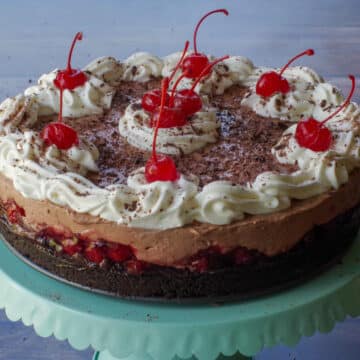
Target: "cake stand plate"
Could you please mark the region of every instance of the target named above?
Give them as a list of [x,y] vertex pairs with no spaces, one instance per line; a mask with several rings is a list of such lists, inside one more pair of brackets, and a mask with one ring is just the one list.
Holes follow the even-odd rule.
[[193,359],[206,360],[243,358],[238,351],[245,356],[253,356],[265,347],[269,347],[281,343],[290,346],[296,344],[302,336],[310,336],[317,331],[329,332],[337,321],[343,320],[347,315],[360,316],[360,237],[358,237],[341,262],[329,271],[298,287],[273,295],[250,301],[220,305],[181,305],[148,303],[122,300],[85,291],[54,280],[36,271],[17,258],[4,244],[0,241],[0,308],[4,308],[9,319],[15,321],[22,319],[24,325],[33,325],[38,335],[45,337],[53,335],[60,340],[67,339],[74,348],[81,350],[91,346],[98,352],[94,355],[94,360],[148,360]]

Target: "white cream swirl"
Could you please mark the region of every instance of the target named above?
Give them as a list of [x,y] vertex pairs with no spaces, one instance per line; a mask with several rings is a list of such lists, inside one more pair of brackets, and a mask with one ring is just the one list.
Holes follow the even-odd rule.
[[[110,108],[112,100],[116,90],[103,80],[97,77],[90,72],[86,72],[88,79],[84,85],[78,87],[73,90],[64,90],[63,97],[63,116],[68,117],[78,117],[95,114],[102,114],[105,110]],[[38,85],[33,86],[25,90],[25,95],[36,97],[39,107],[39,116],[55,114],[59,112],[60,96],[60,90],[53,84],[59,70],[55,70],[47,74],[42,75],[38,81]],[[101,74],[99,69],[100,76],[104,76],[106,73]]]
[[139,52],[132,55],[124,61],[124,67],[123,80],[128,81],[146,82],[154,78],[161,76],[161,72],[163,67],[163,63],[162,59],[145,52]]
[[[223,94],[226,89],[234,85],[242,85],[246,83],[249,76],[253,74],[254,67],[253,63],[247,58],[240,56],[233,56],[220,62],[214,66],[210,74],[200,81],[194,90],[201,94]],[[170,76],[174,69],[177,63],[180,59],[181,53],[176,53],[171,55],[170,55],[164,59],[164,66],[162,72],[162,76]],[[177,89],[182,89],[191,87],[195,79],[184,78],[180,82]],[[180,69],[175,75],[171,84],[174,84],[181,74]],[[210,61],[214,61],[214,57],[209,57]]]
[[144,173],[144,167],[134,172],[128,179],[127,186],[137,195],[137,207],[132,217],[130,225],[135,227],[163,229],[182,226],[187,223],[192,222],[194,217],[193,211],[197,208],[197,204],[195,200],[195,196],[197,192],[197,184],[195,179],[189,180],[182,176],[175,182],[158,182],[148,183],[145,178]]
[[317,108],[320,106],[325,108],[330,105],[339,105],[343,100],[338,90],[329,84],[325,83],[314,71],[306,67],[293,67],[286,70],[283,75],[288,81],[291,89],[287,94],[277,93],[270,97],[265,98],[256,94],[256,84],[260,76],[272,69],[261,68],[256,70],[247,80],[247,84],[249,87],[249,92],[242,101],[242,104],[248,106],[258,114],[266,117],[279,118],[282,120],[295,121],[312,116]]
[[[30,162],[34,163],[38,166],[51,169],[56,173],[67,172],[74,172],[85,175],[89,171],[97,171],[98,169],[96,164],[99,154],[96,147],[82,140],[78,146],[65,150],[60,150],[55,146],[45,146],[43,141],[37,132],[31,131],[26,131],[23,133],[13,133],[0,138],[0,147],[2,166],[6,166],[5,162],[14,163],[18,166],[24,166]],[[5,171],[5,169],[0,167],[0,171]]]
[[[297,142],[294,135],[296,128],[296,124],[287,129],[277,145],[273,149],[273,153],[280,162],[286,164],[297,164],[300,170],[288,176],[278,176],[275,182],[267,179],[266,183],[268,188],[267,191],[271,188],[272,193],[280,193],[284,191],[291,197],[302,199],[319,194],[332,188],[337,189],[343,184],[348,181],[349,173],[356,167],[360,167],[360,111],[357,105],[352,103],[325,124],[331,131],[333,135],[333,141],[329,150],[322,152],[317,152],[301,147]],[[317,120],[323,120],[337,109],[333,106],[319,112]]]
[[95,76],[111,86],[117,86],[122,79],[124,71],[123,65],[119,61],[112,57],[102,57],[94,60],[84,68],[84,71],[89,72]]
[[21,94],[20,94],[15,97],[6,99],[0,106],[0,135],[3,131],[3,133],[8,134],[17,130],[17,128],[30,128],[37,122],[39,106],[37,102],[35,97],[27,97]]
[[248,185],[246,186],[234,185],[226,181],[218,181],[207,184],[203,189],[196,197],[199,206],[196,219],[201,222],[206,222],[219,225],[227,224],[235,220],[239,220],[243,219],[245,213],[252,214],[265,214],[284,209],[290,206],[290,201],[288,197],[284,196],[276,196],[251,189]]
[[[206,111],[199,111],[190,118],[188,124],[181,127],[163,128],[159,129],[157,141],[157,150],[161,153],[174,155],[187,154],[191,153],[204,147],[208,144],[216,142],[219,136],[218,129],[220,124],[216,117],[216,113],[214,109]],[[154,128],[150,126],[151,117],[141,108],[139,103],[136,104],[130,104],[121,118],[119,122],[119,130],[121,135],[126,138],[129,143],[134,146],[145,151],[151,151],[152,147],[153,135]]]

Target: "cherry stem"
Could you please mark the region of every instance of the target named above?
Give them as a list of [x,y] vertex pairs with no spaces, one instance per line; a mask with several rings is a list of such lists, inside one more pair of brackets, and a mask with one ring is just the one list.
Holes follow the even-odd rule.
[[170,76],[169,80],[169,84],[171,82],[176,73],[179,69],[182,64],[183,61],[185,57],[189,47],[189,41],[186,41],[181,57],[174,69]]
[[72,56],[73,52],[76,42],[82,40],[83,36],[83,34],[82,32],[78,32],[75,36],[74,38],[69,52],[67,66],[67,71],[70,72],[72,71],[71,64]]
[[227,55],[223,57],[215,60],[207,65],[202,71],[196,80],[193,84],[190,90],[190,91],[194,91],[194,90],[197,85],[201,80],[208,72],[213,66],[220,62],[229,58],[229,56]]
[[60,90],[60,107],[58,117],[58,122],[60,122],[61,124],[63,117],[62,118],[63,110],[63,91],[62,87],[58,90]]
[[156,148],[156,144],[158,133],[159,128],[165,104],[166,96],[169,84],[169,78],[165,78],[162,80],[161,97],[161,102],[159,110],[159,113],[155,128],[153,140],[152,149],[152,156],[155,162],[157,163],[158,159],[157,160]]
[[197,47],[196,38],[197,40],[197,33],[200,26],[205,19],[209,16],[215,13],[224,13],[227,17],[229,14],[229,12],[225,9],[217,9],[207,13],[200,19],[195,28],[194,34],[193,37],[193,41],[195,54],[198,54]]
[[292,63],[299,58],[306,55],[309,56],[313,56],[315,53],[313,49],[308,49],[290,59],[289,61],[281,70],[279,74],[281,77],[284,72],[289,66]]
[[355,89],[355,79],[354,75],[349,74],[348,76],[352,83],[352,86],[349,94],[347,98],[344,102],[335,112],[330,115],[324,120],[321,122],[321,126],[323,125],[329,120],[335,116],[349,104],[352,97],[354,93]]
[[172,89],[172,90],[169,101],[169,106],[173,106],[174,99],[176,90],[178,86],[182,79],[186,77],[187,74],[185,73],[183,73],[176,81]]

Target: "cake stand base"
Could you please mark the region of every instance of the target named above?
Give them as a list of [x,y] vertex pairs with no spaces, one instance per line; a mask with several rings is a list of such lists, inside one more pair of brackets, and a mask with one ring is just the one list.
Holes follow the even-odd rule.
[[[154,360],[151,356],[147,355],[138,356],[134,355],[129,355],[131,356],[123,358],[119,358],[113,357],[108,351],[104,351],[102,352],[96,352],[94,355],[93,360]],[[232,356],[227,356],[221,355],[215,360],[249,360],[252,358],[244,356],[239,353],[237,353]],[[190,357],[192,358],[182,359],[176,356],[171,360],[196,360],[198,359],[194,356]]]

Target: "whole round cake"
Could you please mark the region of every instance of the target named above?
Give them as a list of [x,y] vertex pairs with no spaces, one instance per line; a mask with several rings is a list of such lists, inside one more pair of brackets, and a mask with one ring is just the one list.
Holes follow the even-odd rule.
[[217,59],[198,52],[196,44],[197,30],[204,20],[213,13],[228,13],[224,8],[206,14],[195,29],[193,52],[186,41],[183,51],[162,58],[143,52],[135,53],[123,62],[111,57],[96,59],[82,70],[72,69],[71,58],[75,43],[83,38],[81,33],[77,33],[72,44],[66,69],[53,71],[40,77],[38,83],[15,97],[6,99],[0,106],[0,230],[9,246],[26,261],[57,278],[91,289],[120,296],[145,299],[222,300],[253,296],[294,284],[320,271],[338,259],[357,233],[360,223],[360,118],[358,106],[350,101],[355,87],[355,79],[351,75],[352,89],[345,99],[337,89],[307,67],[289,65],[302,56],[315,54],[311,48],[294,57],[281,69],[258,68],[247,58],[240,56],[224,56]]

